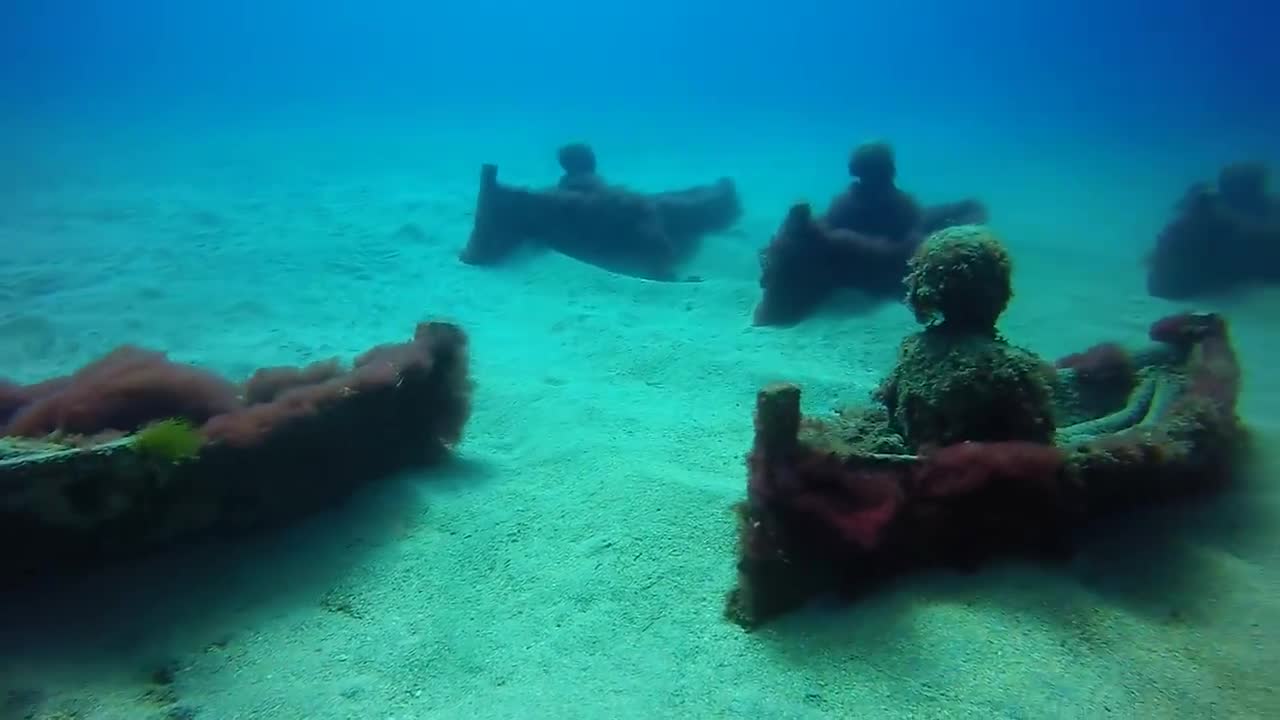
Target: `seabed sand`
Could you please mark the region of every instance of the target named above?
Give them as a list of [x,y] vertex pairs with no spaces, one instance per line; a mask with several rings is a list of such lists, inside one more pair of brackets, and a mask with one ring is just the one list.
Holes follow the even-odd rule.
[[[78,581],[7,595],[0,603],[0,719],[40,703],[44,717],[265,719],[552,718],[1262,718],[1280,711],[1272,674],[1280,657],[1280,507],[1274,479],[1280,468],[1280,380],[1268,373],[1280,351],[1280,291],[1248,291],[1201,306],[1229,313],[1247,374],[1242,409],[1265,451],[1256,477],[1239,496],[1139,518],[1101,535],[1068,569],[1000,563],[969,577],[936,572],[906,579],[850,609],[813,608],[750,636],[721,618],[723,595],[734,582],[734,502],[743,496],[754,390],[782,378],[802,384],[809,413],[866,398],[913,324],[905,308],[842,296],[831,311],[789,330],[750,328],[757,287],[757,253],[794,199],[823,205],[839,189],[849,133],[812,133],[790,147],[775,137],[746,149],[723,137],[681,153],[660,133],[641,139],[601,126],[591,135],[608,176],[646,190],[736,176],[748,209],[738,231],[710,239],[689,270],[704,281],[667,285],[615,276],[554,254],[527,254],[498,269],[467,268],[454,259],[468,232],[479,162],[497,160],[511,182],[550,182],[556,127],[501,134],[462,133],[331,128],[304,133],[143,132],[15,144],[0,229],[5,254],[0,316],[0,368],[23,381],[70,370],[120,342],[142,343],[240,378],[256,366],[310,361],[406,337],[420,318],[455,319],[470,332],[477,389],[474,416],[456,462],[373,488],[315,520],[262,537],[185,549]],[[1087,146],[965,143],[907,130],[897,136],[903,185],[931,201],[972,193],[985,198],[1016,259],[1016,301],[1001,326],[1010,339],[1052,357],[1107,339],[1141,340],[1150,321],[1181,307],[1145,296],[1140,257],[1183,187],[1229,158],[1209,146],[1168,160]],[[172,685],[153,682],[160,667],[176,669]]]

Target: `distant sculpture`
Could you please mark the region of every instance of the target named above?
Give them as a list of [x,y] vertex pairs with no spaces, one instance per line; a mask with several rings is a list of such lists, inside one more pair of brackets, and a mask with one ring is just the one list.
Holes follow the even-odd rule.
[[726,177],[713,184],[669,192],[646,194],[609,184],[598,174],[595,154],[587,144],[575,143],[559,148],[558,159],[564,174],[553,189],[529,189],[499,183],[496,164],[483,165],[472,233],[460,257],[467,264],[488,265],[500,263],[525,242],[536,242],[554,250],[605,269],[632,276],[658,280],[676,280],[678,267],[692,255],[704,235],[731,227],[742,211],[734,183]]
[[1191,186],[1176,206],[1174,218],[1161,232],[1148,259],[1147,287],[1151,295],[1171,299],[1185,299],[1228,290],[1245,284],[1280,282],[1280,199],[1269,194],[1267,169],[1258,163],[1237,163],[1221,168],[1216,187],[1202,182]]
[[859,145],[849,161],[849,171],[855,182],[833,200],[824,217],[814,218],[809,204],[793,205],[783,225],[761,256],[763,298],[755,311],[756,325],[788,325],[806,318],[837,288],[855,288],[877,297],[900,297],[909,259],[928,234],[950,226],[986,222],[986,208],[976,199],[922,208],[912,196],[896,186],[896,165],[893,148],[883,141]]

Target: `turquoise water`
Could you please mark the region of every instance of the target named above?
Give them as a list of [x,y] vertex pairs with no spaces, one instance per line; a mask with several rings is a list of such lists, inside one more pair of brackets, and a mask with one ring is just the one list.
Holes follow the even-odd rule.
[[[402,338],[428,316],[457,321],[471,336],[476,405],[455,462],[371,487],[344,505],[265,537],[199,544],[69,581],[6,592],[0,605],[0,718],[788,718],[1260,718],[1280,715],[1273,679],[1280,619],[1279,498],[1280,383],[1267,372],[1280,355],[1280,289],[1260,287],[1182,304],[1148,296],[1141,261],[1183,189],[1236,159],[1280,161],[1280,106],[1270,88],[1279,67],[1243,4],[1085,5],[1025,8],[916,1],[886,9],[820,2],[796,6],[658,2],[632,9],[564,2],[457,6],[107,2],[15,3],[0,11],[0,249],[0,374],[25,383],[71,371],[121,343],[137,343],[240,379],[259,366],[304,363]],[[752,328],[760,252],[793,201],[824,203],[845,186],[848,150],[867,138],[888,137],[898,150],[900,184],[929,202],[980,196],[1016,261],[1015,298],[1001,331],[1049,358],[1105,340],[1139,341],[1152,320],[1185,308],[1219,310],[1230,318],[1246,377],[1239,407],[1262,452],[1251,481],[1221,499],[1154,514],[1095,540],[1066,568],[1005,561],[974,575],[924,573],[849,608],[807,612],[749,635],[721,618],[724,592],[734,583],[734,503],[743,497],[755,389],[777,379],[801,383],[811,413],[863,399],[892,365],[899,340],[916,327],[904,306],[845,296],[794,329]],[[709,237],[685,269],[702,283],[655,283],[614,275],[556,254],[527,255],[494,269],[456,261],[470,229],[479,164],[497,161],[507,181],[540,185],[556,178],[555,147],[577,138],[593,143],[606,176],[647,191],[734,177],[745,209],[734,231]],[[173,683],[155,683],[156,668],[172,668]]]

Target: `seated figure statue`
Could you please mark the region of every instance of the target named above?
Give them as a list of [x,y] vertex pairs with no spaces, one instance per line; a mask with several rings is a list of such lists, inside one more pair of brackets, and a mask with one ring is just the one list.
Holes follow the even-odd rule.
[[833,200],[824,217],[814,218],[808,204],[793,205],[781,229],[762,253],[762,299],[755,312],[755,325],[786,325],[801,321],[815,310],[838,288],[854,288],[876,297],[901,297],[909,259],[928,234],[951,226],[986,222],[987,214],[983,204],[973,199],[923,208],[912,195],[896,186],[896,164],[893,148],[883,141],[859,145],[850,158],[849,171],[855,182]]

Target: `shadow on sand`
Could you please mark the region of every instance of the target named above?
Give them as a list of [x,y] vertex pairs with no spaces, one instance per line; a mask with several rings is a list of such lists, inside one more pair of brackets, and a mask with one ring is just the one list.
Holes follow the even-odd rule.
[[490,480],[493,470],[474,460],[455,458],[429,470],[396,476],[362,488],[343,502],[296,523],[236,538],[202,540],[74,576],[50,578],[0,596],[0,719],[56,716],[55,708],[72,718],[114,695],[137,698],[139,718],[183,712],[171,686],[173,671],[183,664],[183,657],[202,652],[235,653],[237,645],[263,617],[314,615],[319,610],[342,614],[354,613],[343,591],[377,555],[430,525],[430,499]]

